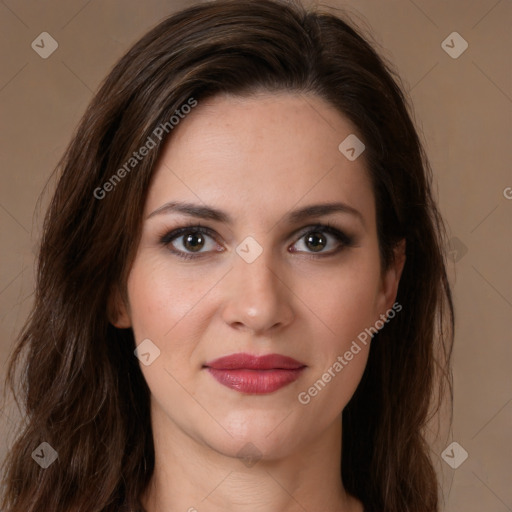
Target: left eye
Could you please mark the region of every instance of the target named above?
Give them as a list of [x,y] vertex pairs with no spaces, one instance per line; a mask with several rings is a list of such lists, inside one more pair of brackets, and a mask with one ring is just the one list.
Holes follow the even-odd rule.
[[301,248],[292,250],[292,252],[332,253],[344,245],[350,245],[351,242],[349,238],[341,232],[333,228],[325,226],[320,226],[306,231],[294,245],[294,246],[301,245],[304,249]]

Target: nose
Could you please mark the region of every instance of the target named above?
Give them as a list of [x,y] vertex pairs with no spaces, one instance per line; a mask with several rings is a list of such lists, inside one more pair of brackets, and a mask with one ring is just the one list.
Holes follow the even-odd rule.
[[232,270],[226,275],[227,279],[224,283],[225,302],[222,314],[223,319],[230,327],[240,330],[247,330],[254,334],[264,334],[269,331],[273,332],[290,324],[294,317],[294,313],[292,301],[294,296],[282,270],[271,260],[271,256],[264,251],[253,263],[248,263],[236,254]]

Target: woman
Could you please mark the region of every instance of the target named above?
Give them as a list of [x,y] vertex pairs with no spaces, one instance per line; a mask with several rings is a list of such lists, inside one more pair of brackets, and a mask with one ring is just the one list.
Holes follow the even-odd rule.
[[7,458],[3,511],[232,510],[438,512],[438,484],[424,435],[427,421],[438,409],[449,371],[453,332],[453,309],[443,255],[444,227],[431,193],[431,173],[403,95],[389,67],[349,24],[332,15],[281,2],[241,0],[204,3],[172,15],[143,37],[116,65],[89,106],[61,162],[59,182],[45,220],[34,307],[14,353],[8,377],[13,388],[22,352],[28,354],[21,383],[27,421]]

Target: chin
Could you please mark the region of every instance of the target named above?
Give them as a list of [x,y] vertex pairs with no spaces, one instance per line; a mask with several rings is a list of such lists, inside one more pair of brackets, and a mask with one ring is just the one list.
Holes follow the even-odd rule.
[[288,413],[279,415],[257,411],[245,414],[241,413],[231,414],[229,418],[219,421],[229,434],[222,429],[223,434],[217,435],[211,431],[208,433],[204,432],[202,437],[213,449],[222,454],[230,457],[256,459],[275,460],[289,455],[300,442],[301,436],[299,430],[292,427],[290,421],[292,417],[286,417]]

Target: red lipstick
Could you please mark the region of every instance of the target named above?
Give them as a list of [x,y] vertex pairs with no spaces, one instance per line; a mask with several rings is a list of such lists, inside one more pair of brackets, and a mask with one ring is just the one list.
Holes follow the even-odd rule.
[[256,394],[270,393],[277,390],[298,379],[306,365],[292,358],[276,354],[269,354],[262,356],[257,356],[245,353],[237,353],[207,362],[204,366],[217,381],[230,388],[243,393]]

